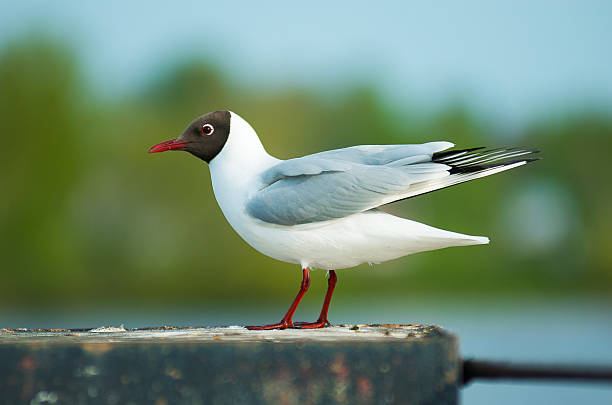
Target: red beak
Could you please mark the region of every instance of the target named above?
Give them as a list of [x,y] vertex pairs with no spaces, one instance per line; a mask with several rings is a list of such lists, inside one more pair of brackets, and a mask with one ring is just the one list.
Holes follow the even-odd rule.
[[171,150],[181,150],[189,143],[187,142],[179,142],[175,139],[172,139],[158,144],[154,146],[149,149],[149,153],[154,153],[166,151]]

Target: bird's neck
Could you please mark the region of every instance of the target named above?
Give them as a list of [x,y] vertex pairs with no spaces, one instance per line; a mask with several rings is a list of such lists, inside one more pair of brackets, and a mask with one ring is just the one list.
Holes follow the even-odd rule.
[[213,180],[213,183],[220,181],[225,182],[229,182],[233,185],[238,187],[252,180],[257,175],[279,161],[267,153],[255,131],[248,123],[235,113],[231,113],[230,133],[225,145],[221,151],[210,163],[210,169]]

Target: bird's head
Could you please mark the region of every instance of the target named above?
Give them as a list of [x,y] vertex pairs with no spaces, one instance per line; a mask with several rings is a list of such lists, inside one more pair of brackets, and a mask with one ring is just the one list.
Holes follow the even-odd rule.
[[201,116],[193,121],[189,125],[179,137],[157,144],[149,149],[149,153],[153,153],[162,152],[170,150],[179,150],[186,151],[203,160],[208,163],[219,154],[227,141],[230,131],[230,125],[231,113],[228,111],[214,111]]

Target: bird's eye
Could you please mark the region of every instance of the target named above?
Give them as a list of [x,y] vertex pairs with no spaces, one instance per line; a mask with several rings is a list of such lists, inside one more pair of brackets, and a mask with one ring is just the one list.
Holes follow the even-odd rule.
[[210,124],[206,124],[202,126],[201,130],[202,134],[207,135],[212,135],[212,134],[214,131],[214,127]]

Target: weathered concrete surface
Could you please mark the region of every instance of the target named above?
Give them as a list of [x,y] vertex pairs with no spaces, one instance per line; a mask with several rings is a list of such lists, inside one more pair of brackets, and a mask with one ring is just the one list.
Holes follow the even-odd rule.
[[436,326],[416,325],[344,325],[315,330],[249,331],[241,327],[172,327],[135,329],[111,328],[60,330],[0,329],[0,403],[111,404],[386,404],[457,404],[459,364],[456,338]]

